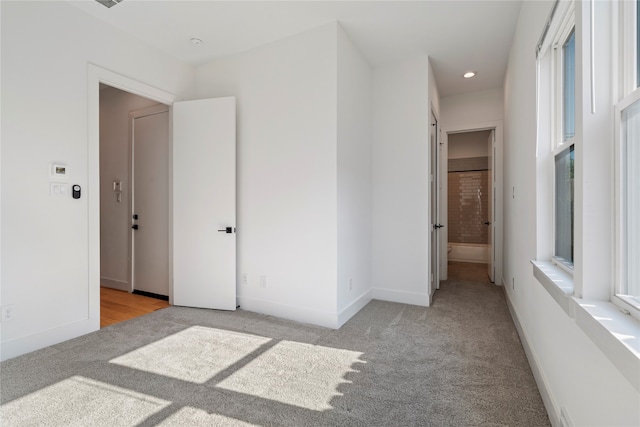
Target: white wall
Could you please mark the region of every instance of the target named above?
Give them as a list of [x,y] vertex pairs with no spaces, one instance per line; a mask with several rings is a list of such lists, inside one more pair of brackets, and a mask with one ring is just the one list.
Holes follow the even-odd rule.
[[337,63],[337,127],[337,173],[338,221],[337,225],[338,245],[337,308],[341,324],[354,314],[371,299],[372,280],[372,265],[371,261],[372,243],[372,134],[371,112],[372,106],[372,72],[369,65],[341,28],[338,26]]
[[[536,95],[536,69],[534,49],[553,2],[524,2],[512,46],[505,84],[505,182],[504,189],[505,211],[505,277],[507,296],[522,330],[522,340],[530,352],[530,361],[543,395],[547,400],[547,408],[554,425],[558,425],[560,409],[564,407],[575,426],[623,426],[640,425],[640,394],[620,373],[603,353],[566,314],[533,276],[530,261],[536,257]],[[511,196],[515,187],[515,197]],[[510,285],[514,278],[514,287]]]
[[457,133],[448,135],[448,159],[456,159],[476,157],[486,157],[490,151],[488,140],[491,131],[478,131],[476,132],[471,132]]
[[429,59],[428,68],[428,89],[429,103],[438,120],[441,121],[441,102],[437,82],[435,79],[435,75],[433,71],[432,65]]
[[[2,108],[2,215],[1,304],[14,306],[14,320],[2,323],[2,359],[7,358],[95,330],[99,327],[99,318],[89,315],[89,306],[98,302],[97,289],[90,289],[88,274],[88,215],[87,194],[98,188],[88,188],[87,115],[87,64],[95,64],[184,97],[192,94],[193,69],[141,43],[63,2],[3,2],[1,6],[2,68],[1,94]],[[68,183],[82,185],[82,198],[76,201],[70,197],[52,198],[49,194],[48,164],[54,161],[68,165]]]
[[426,55],[374,69],[373,78],[373,272],[374,298],[420,305],[428,305],[429,251],[429,182],[428,178],[429,156],[428,131],[429,124],[428,73],[428,60]]
[[[157,104],[157,102],[110,87],[100,89],[100,213],[101,222],[100,241],[100,266],[101,284],[119,289],[131,291],[129,271],[131,209],[130,200],[130,144],[129,131],[130,122],[129,113]],[[122,184],[121,200],[118,204],[112,185],[115,180],[120,180]]]
[[[198,68],[196,74],[197,93],[199,98],[236,96],[238,105],[237,169],[237,257],[239,278],[245,272],[248,276],[248,285],[238,284],[238,298],[240,306],[245,309],[328,326],[336,326],[337,231],[337,24],[330,24],[230,58],[216,61]],[[260,276],[267,276],[267,288],[260,287]]]
[[472,129],[477,125],[503,119],[504,112],[503,105],[504,96],[502,88],[445,97],[441,99],[442,126],[443,130],[447,131],[461,129],[465,128]]

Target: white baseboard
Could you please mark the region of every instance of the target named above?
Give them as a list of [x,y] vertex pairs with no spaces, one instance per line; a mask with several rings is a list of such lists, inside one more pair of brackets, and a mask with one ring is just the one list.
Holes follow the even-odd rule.
[[547,379],[543,371],[540,366],[535,350],[530,344],[526,331],[520,322],[516,311],[510,299],[509,293],[503,279],[502,288],[504,292],[508,308],[516,328],[522,344],[543,402],[551,423],[553,427],[561,427],[560,412],[555,404],[555,400]]
[[100,318],[95,319],[86,319],[58,327],[27,336],[0,343],[0,360],[4,361],[45,347],[53,345],[96,331],[100,329]]
[[392,302],[402,303],[412,305],[429,306],[429,295],[426,293],[419,293],[400,291],[392,289],[374,288],[372,290],[372,297],[375,299]]
[[372,290],[370,289],[358,297],[350,304],[344,309],[338,313],[337,322],[339,328],[343,325],[370,302],[372,298]]
[[131,292],[131,285],[127,282],[115,279],[106,278],[101,276],[100,281],[100,285],[106,287],[110,288],[124,291]]
[[336,313],[327,312],[306,307],[292,306],[275,302],[239,296],[238,295],[237,302],[241,309],[254,312],[296,321],[334,329],[338,329],[338,317]]

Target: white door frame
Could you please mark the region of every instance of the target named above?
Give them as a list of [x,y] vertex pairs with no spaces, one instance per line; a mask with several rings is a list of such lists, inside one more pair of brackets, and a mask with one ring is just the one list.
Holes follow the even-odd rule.
[[[503,159],[503,121],[494,121],[480,122],[456,125],[443,130],[444,147],[446,147],[441,156],[441,173],[442,193],[443,197],[448,196],[448,182],[447,178],[448,168],[448,135],[454,133],[459,133],[489,130],[495,130],[495,148],[496,148],[493,173],[495,177],[495,210],[494,214],[495,222],[494,248],[493,249],[495,254],[494,277],[496,285],[504,285],[502,268],[503,240],[504,219],[503,218],[503,179],[504,171],[502,159]],[[442,203],[441,199],[440,208],[440,217],[444,225],[448,227],[447,203]],[[448,237],[445,233],[445,237],[441,238],[441,243],[440,254],[447,254],[448,241]],[[447,257],[441,256],[441,280],[446,280],[447,269],[442,264],[443,260],[446,264]]]
[[494,173],[495,163],[494,159],[496,150],[495,145],[495,129],[490,130],[490,137],[487,142],[489,155],[488,162],[489,174],[488,181],[488,211],[489,215],[487,220],[489,224],[488,234],[490,241],[491,250],[489,263],[488,264],[488,274],[491,282],[495,284],[495,261],[496,255],[495,246],[495,228],[496,194],[497,187],[496,182],[496,174]]
[[[88,287],[89,309],[88,315],[92,328],[96,330],[100,328],[100,173],[99,96],[99,87],[101,83],[171,106],[176,99],[176,95],[92,64],[88,64],[88,84],[87,88],[88,96],[87,144],[88,164],[87,173],[88,178],[86,191],[88,211]],[[169,257],[170,279],[170,296],[172,293],[173,286],[172,279],[172,263],[173,255],[170,250]],[[172,142],[170,137],[170,149],[169,174],[171,175],[171,164]],[[172,206],[172,186],[169,185],[169,205]],[[169,220],[170,229],[168,233],[172,241],[172,219],[170,215]]]
[[[440,172],[442,165],[441,157],[440,122],[437,114],[434,108],[431,107],[429,120],[429,206],[430,245],[429,246],[429,272],[428,276],[429,282],[429,305],[431,305],[434,292],[440,288],[441,266],[441,244],[438,248],[431,240],[436,239],[436,244],[440,242],[440,233],[443,229],[435,229],[435,226],[441,223],[441,210],[440,205],[441,197],[440,188],[441,174]],[[436,200],[436,205],[435,219],[432,203]],[[436,164],[431,157],[435,154],[436,158]],[[435,137],[432,142],[432,131]],[[435,195],[432,193],[435,187]],[[434,246],[436,246],[434,255]],[[435,144],[435,151],[433,145],[433,144]]]

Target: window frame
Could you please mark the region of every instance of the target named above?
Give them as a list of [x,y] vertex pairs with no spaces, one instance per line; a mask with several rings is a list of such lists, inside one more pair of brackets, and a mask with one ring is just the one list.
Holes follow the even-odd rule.
[[[640,79],[638,67],[638,57],[637,53],[638,47],[637,15],[639,11],[637,1],[626,1],[618,3],[618,43],[619,47],[618,51],[619,81],[619,96],[618,101],[622,101],[627,96],[631,94],[636,88],[640,87]],[[615,29],[616,23],[613,24]]]
[[640,102],[640,87],[636,89],[620,101],[614,108],[615,113],[615,133],[614,166],[615,203],[616,213],[615,218],[614,249],[614,257],[615,257],[613,286],[611,288],[611,301],[623,309],[635,314],[634,317],[640,318],[640,303],[634,301],[629,297],[621,293],[625,287],[624,282],[626,279],[626,258],[625,253],[626,237],[625,223],[626,219],[626,215],[625,211],[626,207],[625,198],[626,167],[624,163],[622,146],[624,131],[622,120],[622,115],[625,110],[636,102]]
[[614,107],[614,163],[613,167],[614,175],[614,246],[613,279],[610,288],[610,301],[623,311],[640,320],[640,304],[621,292],[627,287],[624,283],[626,279],[626,235],[625,228],[626,212],[625,193],[626,169],[622,149],[624,130],[622,120],[622,115],[625,110],[636,102],[640,102],[640,71],[638,67],[638,61],[640,57],[638,42],[639,25],[638,18],[640,0],[628,2],[620,2],[617,19],[620,24],[618,32],[618,77],[619,81],[618,90],[618,101]]
[[[569,6],[561,23],[551,43],[552,52],[551,63],[551,72],[552,76],[550,85],[552,103],[551,120],[552,138],[551,145],[552,149],[550,159],[552,163],[551,168],[553,175],[552,204],[552,219],[551,223],[552,237],[551,241],[552,247],[551,262],[572,276],[574,271],[574,262],[566,262],[556,255],[556,248],[555,241],[557,233],[556,226],[556,211],[557,205],[556,182],[555,163],[557,156],[573,146],[576,150],[576,134],[564,141],[564,46],[573,32],[576,38],[575,10],[573,1]],[[574,98],[574,127],[576,122],[575,117],[577,104]],[[573,236],[575,245],[575,217]],[[577,82],[576,77],[573,84]],[[579,90],[576,86],[575,91]]]
[[564,105],[563,101],[564,93],[563,77],[564,63],[563,47],[568,40],[571,33],[576,31],[575,24],[575,11],[572,3],[560,26],[552,43],[553,52],[552,65],[553,78],[551,84],[553,104],[552,121],[553,134],[552,139],[553,157],[564,149],[575,142],[575,134],[570,138],[564,141]]
[[[623,308],[621,300],[613,295],[614,284],[616,237],[614,227],[618,213],[615,205],[614,178],[618,170],[614,168],[614,151],[616,131],[614,120],[614,107],[625,95],[622,76],[624,55],[621,46],[623,16],[620,11],[621,2],[581,2],[570,0],[555,2],[536,48],[537,79],[536,84],[536,226],[536,259],[532,261],[534,277],[558,306],[636,389],[640,387],[636,366],[639,359],[634,344],[640,336],[640,311]],[[550,261],[554,250],[555,237],[551,231],[555,225],[555,192],[554,162],[556,153],[556,103],[554,87],[556,51],[553,46],[571,8],[575,9],[577,55],[581,58],[576,64],[579,85],[576,89],[576,96],[580,103],[576,110],[577,118],[575,141],[576,167],[575,183],[576,187],[575,270],[573,275],[565,273],[562,268]],[[589,94],[586,85],[591,79],[591,112],[588,108]],[[607,75],[607,79],[593,77]],[[515,292],[507,287],[507,294]]]

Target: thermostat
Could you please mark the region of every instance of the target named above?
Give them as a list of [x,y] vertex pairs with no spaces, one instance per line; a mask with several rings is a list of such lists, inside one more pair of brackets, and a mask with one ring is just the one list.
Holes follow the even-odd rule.
[[52,177],[61,178],[66,178],[67,176],[67,166],[61,163],[50,163],[50,174]]

